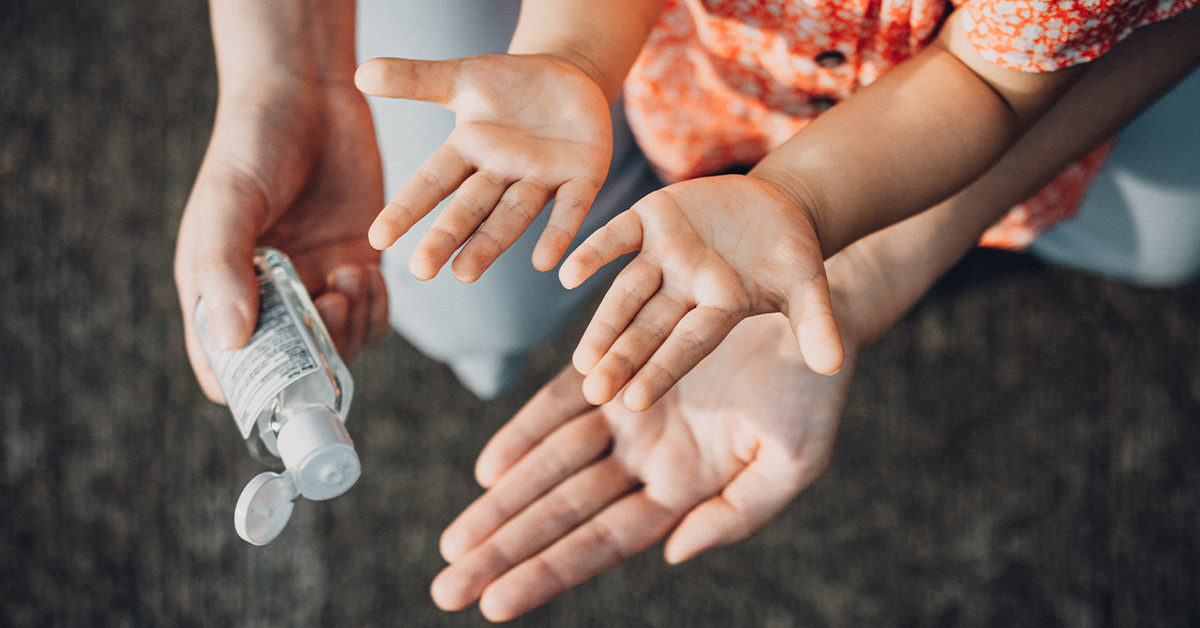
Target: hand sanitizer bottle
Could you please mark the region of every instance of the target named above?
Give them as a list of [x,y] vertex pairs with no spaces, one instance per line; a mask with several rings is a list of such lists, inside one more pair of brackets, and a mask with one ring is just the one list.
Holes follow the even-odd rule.
[[215,347],[208,330],[204,306],[198,303],[194,316],[196,331],[235,420],[251,451],[282,473],[268,471],[255,476],[244,489],[235,508],[235,528],[241,538],[254,545],[264,545],[279,536],[290,517],[296,496],[322,501],[343,494],[362,473],[359,460],[344,424],[354,389],[350,373],[338,355],[324,325],[289,259],[281,251],[262,247],[254,253],[260,298],[257,327],[244,347],[226,352]]

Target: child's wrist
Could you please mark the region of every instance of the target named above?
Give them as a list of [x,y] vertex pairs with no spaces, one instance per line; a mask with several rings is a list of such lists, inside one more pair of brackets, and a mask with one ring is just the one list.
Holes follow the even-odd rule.
[[746,176],[766,183],[783,200],[808,222],[816,235],[821,248],[823,258],[829,258],[837,249],[829,246],[825,241],[829,239],[825,232],[817,201],[804,181],[791,172],[761,162]]
[[[603,93],[606,100],[610,105],[615,102],[620,93],[621,85],[610,80],[602,67],[588,56],[576,50],[569,48],[554,48],[526,54],[546,57],[567,65],[585,76]],[[516,54],[510,50],[510,54]]]

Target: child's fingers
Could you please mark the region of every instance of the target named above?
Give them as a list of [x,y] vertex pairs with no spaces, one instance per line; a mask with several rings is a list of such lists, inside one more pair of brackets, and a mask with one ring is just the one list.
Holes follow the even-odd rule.
[[586,179],[576,178],[565,182],[557,191],[549,220],[534,249],[532,259],[534,267],[541,271],[550,271],[564,254],[580,228],[600,188],[600,183]]
[[689,306],[660,293],[650,299],[586,378],[583,384],[584,394],[588,401],[596,404],[605,403],[613,399],[618,391],[641,369],[669,336],[675,327],[688,311]]
[[572,357],[572,363],[576,370],[585,375],[591,371],[651,297],[658,292],[662,280],[661,269],[639,257],[628,264],[618,275],[606,293],[582,336]]
[[642,244],[642,226],[640,217],[634,210],[626,210],[592,234],[571,253],[563,263],[559,273],[560,280],[564,287],[571,289],[579,285],[604,265],[625,254],[639,249]]
[[431,279],[460,247],[474,234],[503,193],[505,183],[481,172],[468,177],[447,205],[438,215],[413,252],[410,261],[410,267],[415,277],[423,280]]
[[454,98],[455,82],[459,72],[459,60],[435,61],[394,58],[376,58],[367,61],[358,67],[355,76],[355,86],[365,94],[371,95],[427,101],[446,105]]
[[452,268],[456,277],[462,282],[473,282],[506,250],[515,242],[542,210],[548,201],[550,191],[546,186],[533,180],[523,179],[511,185],[495,205],[493,210],[486,218],[463,247],[462,251],[457,255]]
[[840,368],[844,359],[844,348],[832,310],[826,275],[822,271],[819,275],[795,285],[788,297],[786,313],[800,346],[801,353],[810,369],[820,374],[831,375]]
[[372,247],[382,250],[390,246],[428,213],[443,199],[450,195],[471,174],[472,166],[464,160],[455,148],[445,144],[429,157],[383,209],[368,230],[368,240]]
[[701,306],[693,309],[684,316],[670,333],[668,338],[631,380],[622,396],[623,403],[632,411],[640,412],[649,408],[704,358],[714,350],[741,319],[720,308]]

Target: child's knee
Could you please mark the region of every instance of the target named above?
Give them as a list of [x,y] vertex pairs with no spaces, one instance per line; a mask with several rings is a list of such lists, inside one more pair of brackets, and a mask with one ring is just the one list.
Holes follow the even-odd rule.
[[1188,234],[1180,233],[1180,237],[1161,240],[1153,244],[1155,250],[1145,250],[1140,253],[1136,269],[1129,278],[1129,282],[1148,287],[1172,287],[1190,283],[1200,275],[1200,233],[1193,232]]

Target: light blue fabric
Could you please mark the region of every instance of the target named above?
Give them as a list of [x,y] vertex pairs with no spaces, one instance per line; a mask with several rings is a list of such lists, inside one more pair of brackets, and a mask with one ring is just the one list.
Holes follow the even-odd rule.
[[1092,183],[1077,214],[1041,235],[1028,251],[1048,262],[1105,275],[1144,286],[1169,286],[1188,282],[1200,275],[1200,70],[1195,71],[1127,126],[1118,137],[1103,170]]
[[[441,207],[437,208],[383,255],[383,272],[388,287],[392,326],[425,354],[449,364],[464,385],[482,398],[495,397],[516,381],[528,352],[557,333],[592,290],[612,276],[594,278],[573,292],[561,288],[555,272],[541,273],[532,268],[531,253],[549,214],[548,208],[509,250],[474,284],[458,283],[447,267],[432,281],[418,282],[407,269],[407,259]],[[378,56],[438,59],[505,51],[515,26],[520,4],[519,0],[430,0],[412,1],[360,0],[358,20],[358,53],[361,60]],[[454,115],[435,104],[370,97],[383,159],[386,190],[389,199],[453,129]],[[614,156],[607,183],[600,193],[575,243],[661,184],[633,141],[618,104],[614,109]]]

